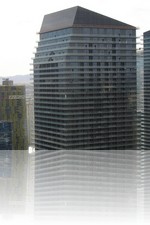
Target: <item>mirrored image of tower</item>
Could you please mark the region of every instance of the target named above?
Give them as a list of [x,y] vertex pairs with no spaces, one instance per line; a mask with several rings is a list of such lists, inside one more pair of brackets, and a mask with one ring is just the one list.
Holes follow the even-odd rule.
[[137,214],[137,182],[138,152],[134,150],[65,150],[37,150],[35,153],[35,215],[38,219],[41,218],[49,221],[51,219],[70,219],[70,221],[82,218],[89,220],[92,219],[107,223],[105,222],[124,222],[125,224],[130,222],[135,223]]

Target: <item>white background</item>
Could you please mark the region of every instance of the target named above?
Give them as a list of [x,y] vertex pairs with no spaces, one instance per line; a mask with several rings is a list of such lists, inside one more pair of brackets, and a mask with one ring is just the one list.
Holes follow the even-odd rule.
[[138,31],[138,35],[142,35],[144,31],[150,30],[150,0],[127,0],[123,1],[119,0],[65,0],[58,1],[52,0],[1,0],[0,9],[0,77],[4,77],[8,76],[30,74],[32,67],[30,64],[32,63],[32,57],[34,57],[35,48],[37,44],[38,36],[36,33],[39,32],[42,22],[44,15],[78,5],[101,14],[108,16],[121,21],[140,28]]

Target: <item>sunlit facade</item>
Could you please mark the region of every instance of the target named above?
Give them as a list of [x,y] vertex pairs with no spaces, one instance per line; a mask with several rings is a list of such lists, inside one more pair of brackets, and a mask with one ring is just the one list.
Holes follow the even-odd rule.
[[8,79],[4,80],[2,85],[0,85],[0,120],[4,120],[12,123],[12,149],[15,150],[27,150],[27,129],[26,125],[27,121],[26,114],[26,107],[25,90],[25,86],[23,85],[13,85],[13,81],[12,81]]

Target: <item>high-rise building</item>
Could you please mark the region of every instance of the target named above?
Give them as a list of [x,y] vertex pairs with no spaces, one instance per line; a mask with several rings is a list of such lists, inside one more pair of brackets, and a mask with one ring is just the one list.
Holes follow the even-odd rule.
[[7,121],[12,123],[12,149],[15,150],[27,150],[27,142],[26,123],[26,105],[25,90],[25,86],[17,85],[13,85],[13,81],[8,80],[7,78],[0,87],[0,120],[2,120]]
[[143,132],[142,149],[149,150],[150,148],[150,128],[149,124],[150,115],[149,117],[150,107],[150,103],[149,96],[150,92],[149,87],[150,82],[149,78],[150,74],[150,31],[148,31],[144,33],[144,106],[143,123]]
[[136,150],[137,129],[136,126],[137,121],[136,90],[136,28],[130,25],[77,6],[71,8],[47,15],[44,18],[40,32],[40,38],[35,55],[34,64],[35,131],[35,149],[40,150],[75,150],[79,149],[86,150],[114,150]]

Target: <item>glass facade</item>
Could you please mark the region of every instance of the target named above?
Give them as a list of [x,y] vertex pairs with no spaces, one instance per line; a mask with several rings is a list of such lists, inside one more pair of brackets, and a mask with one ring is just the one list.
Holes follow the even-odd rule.
[[40,38],[34,60],[34,85],[35,107],[35,144],[37,149],[47,149],[51,150],[56,149],[114,149],[136,149],[136,37],[135,30],[129,26],[122,29],[117,28],[97,28],[89,26],[90,27],[74,27],[51,31],[44,33],[40,33]]
[[142,135],[143,135],[142,145],[142,149],[149,150],[150,148],[150,137],[149,132],[150,134],[149,121],[149,116],[150,108],[149,97],[150,89],[149,91],[150,75],[150,31],[148,31],[144,33],[144,109],[143,126],[143,131]]
[[12,123],[10,122],[4,121],[0,121],[0,150],[12,150]]

